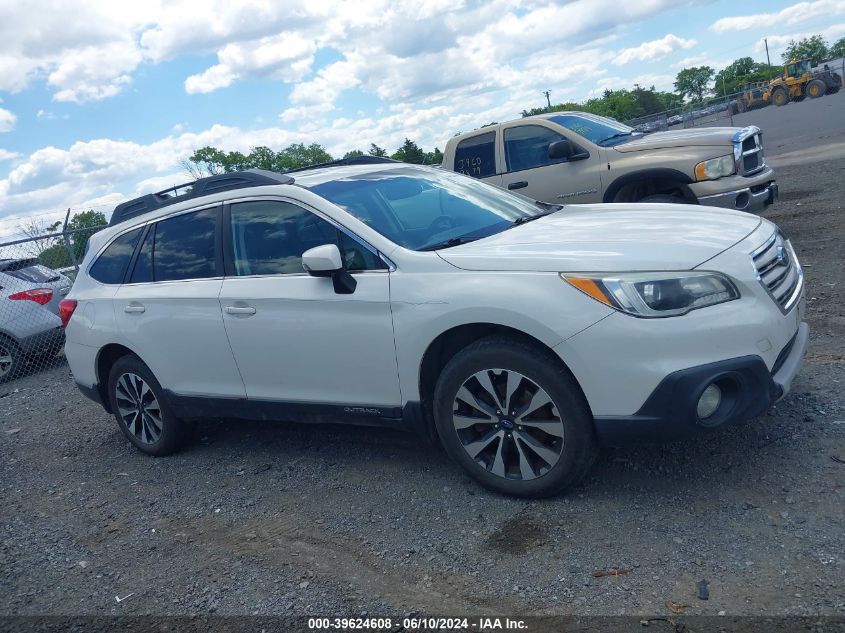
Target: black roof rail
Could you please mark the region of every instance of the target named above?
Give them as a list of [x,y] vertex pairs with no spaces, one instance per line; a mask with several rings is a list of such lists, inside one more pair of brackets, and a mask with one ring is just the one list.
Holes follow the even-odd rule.
[[314,169],[340,166],[357,165],[363,165],[385,163],[397,163],[402,162],[390,158],[378,156],[366,155],[356,156],[336,160],[288,170],[284,173],[292,173],[305,171]]
[[[286,184],[291,184],[295,181],[291,176],[267,170],[255,169],[221,174],[199,179],[193,182],[186,183],[169,188],[156,193],[148,194],[120,204],[116,206],[110,220],[109,225],[113,226],[129,219],[160,208],[188,200],[225,191],[252,186]],[[183,194],[178,194],[178,190],[189,187],[189,191]]]

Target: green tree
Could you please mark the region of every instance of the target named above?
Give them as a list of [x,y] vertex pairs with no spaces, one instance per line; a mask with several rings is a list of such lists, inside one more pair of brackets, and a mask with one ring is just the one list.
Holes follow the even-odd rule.
[[55,269],[68,267],[73,265],[67,249],[63,243],[55,243],[39,253],[38,258],[39,263],[50,268]]
[[77,262],[81,261],[85,251],[89,238],[108,224],[105,215],[101,212],[89,210],[74,215],[68,223],[68,231],[80,230],[74,233],[70,236],[71,245]]
[[182,162],[183,166],[192,177],[196,178],[255,168],[279,172],[331,161],[332,157],[321,145],[314,143],[307,145],[298,142],[277,152],[265,146],[253,147],[247,155],[237,151],[226,152],[217,148],[207,146],[195,151],[189,158]]
[[372,156],[383,157],[387,157],[387,151],[384,149],[373,143],[371,143],[370,148],[367,153]]
[[426,153],[413,141],[407,138],[406,138],[403,144],[395,153],[391,155],[392,159],[414,164],[425,164]]
[[829,54],[828,56],[832,58],[845,57],[845,37],[842,37],[833,44],[829,49]]
[[674,84],[675,88],[680,95],[695,98],[696,101],[702,101],[705,93],[709,91],[709,85],[715,74],[714,69],[708,66],[702,66],[682,69],[677,75]]
[[425,155],[424,164],[429,165],[440,165],[443,161],[443,153],[436,146],[432,152],[426,152]]
[[343,157],[345,159],[363,156],[364,154],[363,150],[358,149],[354,149],[346,152]]
[[793,59],[810,59],[815,64],[829,56],[829,49],[826,41],[821,35],[817,34],[797,41],[791,40],[786,49],[782,54],[783,61],[787,62]]
[[767,81],[782,74],[782,66],[772,66],[762,63],[755,62],[751,57],[744,57],[736,60],[715,75],[715,85],[714,89],[717,94],[725,93],[730,94],[738,92],[745,86],[749,84]]

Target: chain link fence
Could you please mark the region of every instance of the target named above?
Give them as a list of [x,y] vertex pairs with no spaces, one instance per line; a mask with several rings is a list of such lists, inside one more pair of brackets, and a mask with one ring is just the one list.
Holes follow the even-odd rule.
[[[665,130],[720,125],[732,126],[734,115],[754,109],[772,106],[771,100],[766,101],[763,97],[769,82],[760,82],[744,86],[739,90],[729,94],[725,92],[721,95],[696,102],[686,104],[677,108],[637,118],[625,122],[638,131],[646,132],[665,131]],[[845,58],[836,58],[819,64],[810,70],[814,74],[830,72],[838,76],[840,88],[845,80]]]
[[67,217],[61,231],[0,243],[0,383],[4,392],[13,381],[57,365],[63,358],[64,333],[60,313],[60,302],[69,293],[90,236],[106,226],[102,225],[71,230],[67,230],[68,222]]

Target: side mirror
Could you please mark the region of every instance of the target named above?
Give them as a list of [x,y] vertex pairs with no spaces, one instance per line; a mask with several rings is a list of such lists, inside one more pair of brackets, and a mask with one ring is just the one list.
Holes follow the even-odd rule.
[[336,244],[327,244],[311,248],[302,254],[302,265],[305,271],[313,276],[324,277],[330,277],[335,273],[343,269],[343,265],[340,252]]
[[589,157],[589,153],[584,151],[577,152],[571,141],[567,139],[565,139],[551,143],[548,148],[548,155],[550,159],[563,159],[570,161],[582,160]]
[[327,244],[312,248],[304,252],[302,256],[302,266],[309,275],[317,277],[328,277],[332,278],[335,294],[352,294],[358,285],[356,279],[344,269],[341,254],[336,244]]

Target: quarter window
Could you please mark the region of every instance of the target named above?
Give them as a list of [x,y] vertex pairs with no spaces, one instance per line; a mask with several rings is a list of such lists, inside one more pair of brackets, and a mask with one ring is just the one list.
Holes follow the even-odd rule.
[[496,171],[495,162],[495,131],[486,133],[464,139],[457,146],[455,153],[455,171],[477,178],[481,178],[494,175]]
[[527,125],[508,128],[504,131],[504,139],[506,159],[508,171],[515,171],[533,168],[555,163],[562,162],[562,159],[549,159],[548,150],[550,144],[564,139],[564,137],[550,129],[535,125]]
[[118,237],[107,247],[90,268],[89,275],[94,279],[105,284],[118,284],[122,282],[142,230],[140,228],[128,232]]

